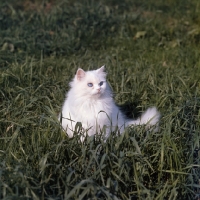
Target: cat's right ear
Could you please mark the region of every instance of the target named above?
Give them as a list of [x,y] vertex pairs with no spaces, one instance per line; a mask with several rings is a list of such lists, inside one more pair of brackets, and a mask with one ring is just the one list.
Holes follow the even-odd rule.
[[79,81],[80,80],[83,78],[84,78],[85,74],[85,71],[83,69],[79,68],[76,73],[76,77]]
[[105,73],[105,65],[104,65],[98,69],[97,70],[98,74],[100,72],[101,73]]

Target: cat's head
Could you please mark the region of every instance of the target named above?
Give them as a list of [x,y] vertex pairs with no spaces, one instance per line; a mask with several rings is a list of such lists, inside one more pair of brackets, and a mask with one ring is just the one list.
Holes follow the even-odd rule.
[[71,87],[75,89],[79,94],[80,95],[82,95],[90,97],[100,97],[105,92],[107,84],[106,81],[106,77],[105,68],[103,65],[102,67],[96,70],[88,71],[84,71],[83,69],[79,68],[76,73],[75,77],[72,83],[71,82]]

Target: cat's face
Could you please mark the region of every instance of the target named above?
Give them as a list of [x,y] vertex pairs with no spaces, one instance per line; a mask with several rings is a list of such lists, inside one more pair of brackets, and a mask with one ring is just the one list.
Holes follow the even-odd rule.
[[85,72],[85,71],[79,68],[76,73],[75,80],[75,85],[77,88],[79,93],[85,96],[96,97],[98,98],[99,97],[105,92],[106,88],[106,74],[104,71],[104,66],[102,66],[102,67],[96,70],[90,71]]

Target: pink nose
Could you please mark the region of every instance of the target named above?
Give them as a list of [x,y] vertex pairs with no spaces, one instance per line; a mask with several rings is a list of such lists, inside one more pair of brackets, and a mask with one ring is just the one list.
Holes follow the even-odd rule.
[[98,90],[99,93],[101,90],[101,88],[96,89]]

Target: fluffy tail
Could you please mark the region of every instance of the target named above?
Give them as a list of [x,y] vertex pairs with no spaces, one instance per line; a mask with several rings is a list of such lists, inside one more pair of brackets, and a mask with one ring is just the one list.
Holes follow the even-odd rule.
[[154,130],[152,131],[157,132],[159,129],[159,121],[161,116],[160,112],[155,108],[157,107],[151,107],[153,108],[148,108],[141,116],[139,119],[135,120],[129,122],[129,125],[144,125],[148,128],[146,129]]

